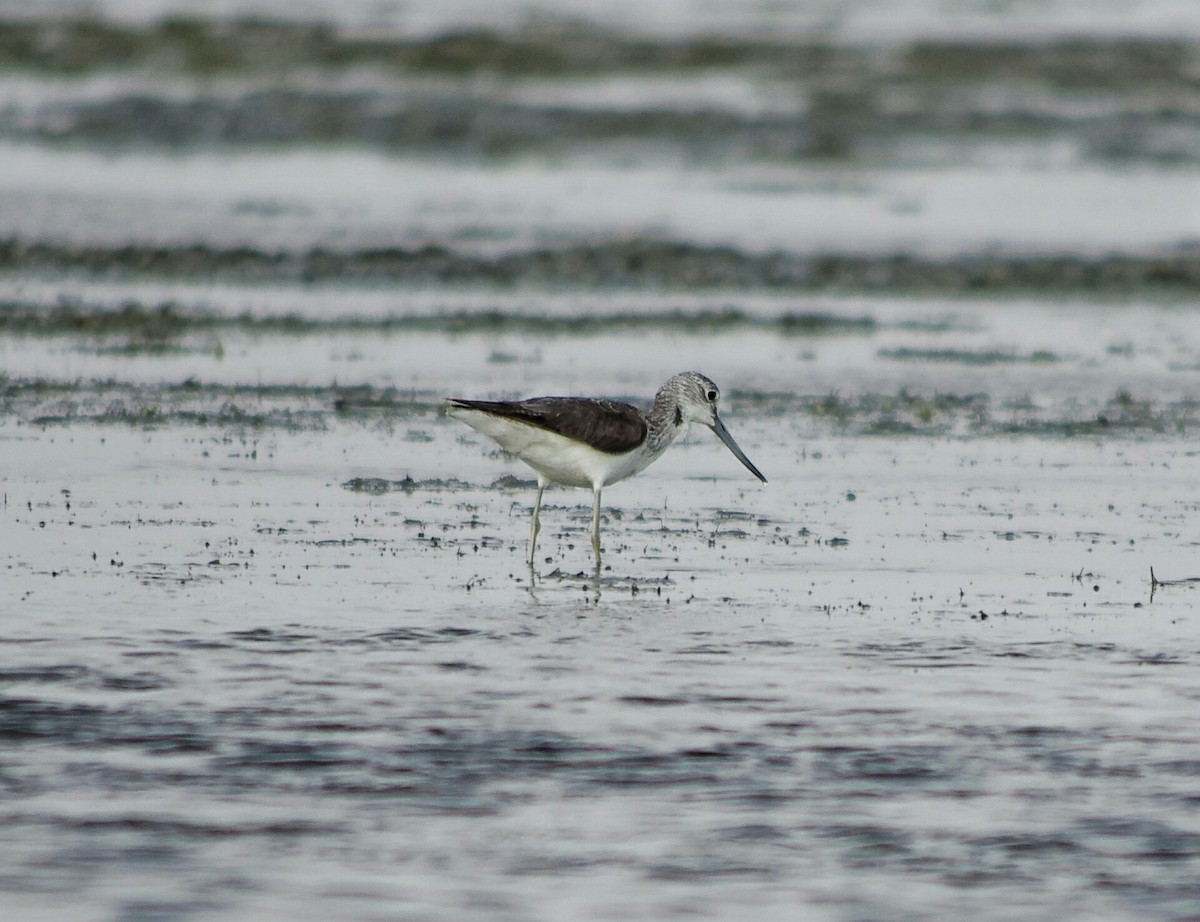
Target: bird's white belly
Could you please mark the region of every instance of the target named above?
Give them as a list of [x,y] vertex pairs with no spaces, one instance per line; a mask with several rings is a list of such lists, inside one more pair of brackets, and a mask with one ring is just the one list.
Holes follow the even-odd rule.
[[617,482],[641,471],[658,455],[644,451],[644,445],[629,452],[616,454],[599,451],[587,445],[530,424],[473,410],[456,408],[450,414],[496,441],[502,448],[518,457],[549,481],[560,484],[591,489]]

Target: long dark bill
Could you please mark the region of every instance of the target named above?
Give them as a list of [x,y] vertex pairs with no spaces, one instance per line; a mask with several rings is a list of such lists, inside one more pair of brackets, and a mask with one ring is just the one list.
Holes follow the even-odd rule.
[[767,482],[766,478],[747,457],[737,444],[719,417],[714,416],[712,427],[713,431],[747,469],[763,483]]

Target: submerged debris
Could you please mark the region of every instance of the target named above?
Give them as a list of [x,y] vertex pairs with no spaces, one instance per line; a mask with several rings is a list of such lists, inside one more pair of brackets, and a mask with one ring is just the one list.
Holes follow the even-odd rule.
[[391,480],[375,477],[355,477],[344,482],[341,486],[350,491],[376,495],[394,492],[402,492],[410,494],[419,491],[455,491],[468,488],[469,484],[457,479],[425,479],[418,481],[407,475],[402,480]]

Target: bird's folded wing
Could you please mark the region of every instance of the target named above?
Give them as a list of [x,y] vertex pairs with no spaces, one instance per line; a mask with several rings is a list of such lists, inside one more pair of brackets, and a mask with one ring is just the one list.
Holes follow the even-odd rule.
[[643,442],[647,433],[647,424],[638,409],[632,405],[616,401],[563,397],[543,397],[520,401],[502,402],[451,399],[453,405],[524,422],[588,445],[602,452],[621,453],[633,450]]

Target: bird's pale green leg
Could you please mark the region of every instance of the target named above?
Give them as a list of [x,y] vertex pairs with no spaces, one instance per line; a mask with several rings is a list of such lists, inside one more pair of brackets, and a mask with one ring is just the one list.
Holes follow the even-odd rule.
[[546,483],[539,475],[538,482],[538,489],[532,516],[528,555],[529,564],[533,568],[535,559],[537,538],[540,531],[540,510]]
[[600,535],[601,492],[598,487],[594,492],[594,497],[591,528],[592,545],[597,569],[599,569],[601,556]]

